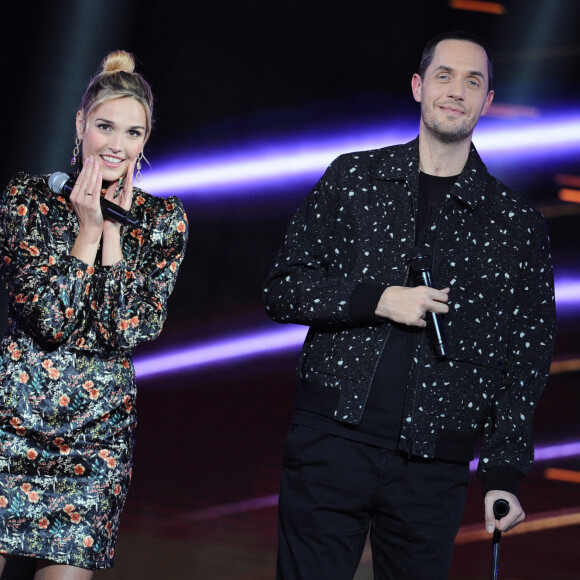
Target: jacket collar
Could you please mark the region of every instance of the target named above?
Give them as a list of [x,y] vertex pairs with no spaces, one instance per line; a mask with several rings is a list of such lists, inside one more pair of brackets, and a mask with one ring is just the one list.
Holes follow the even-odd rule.
[[[411,192],[418,192],[419,170],[419,137],[408,143],[383,149],[385,156],[383,160],[379,165],[377,172],[377,178],[381,180],[400,181],[406,182]],[[485,195],[485,187],[489,174],[474,145],[471,143],[468,159],[460,175],[451,189],[450,194],[469,207],[474,208]]]

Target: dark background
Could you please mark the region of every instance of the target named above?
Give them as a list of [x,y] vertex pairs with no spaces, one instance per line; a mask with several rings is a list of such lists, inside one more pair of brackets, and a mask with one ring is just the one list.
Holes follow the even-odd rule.
[[[361,126],[386,127],[401,120],[418,122],[418,107],[411,97],[410,82],[426,40],[445,30],[464,29],[486,38],[496,55],[496,103],[534,111],[538,118],[561,111],[580,112],[580,4],[575,0],[505,0],[505,15],[455,10],[447,0],[327,2],[205,1],[74,0],[2,4],[2,119],[0,181],[5,184],[14,172],[46,173],[67,170],[73,147],[75,114],[85,86],[109,50],[124,49],[136,54],[137,68],[151,83],[156,99],[154,131],[145,152],[154,167],[178,158],[198,159],[221,150],[241,150],[257,142],[273,147],[289,138],[326,137],[337,131],[347,134]],[[172,554],[172,566],[182,562],[193,578],[269,578],[275,539],[275,511],[256,511],[251,521],[211,521],[207,528],[190,522],[194,510],[276,494],[283,439],[292,413],[294,352],[160,375],[140,381],[140,419],[134,480],[122,526],[119,559],[127,571],[156,550]],[[262,309],[261,287],[292,212],[323,171],[315,175],[246,187],[240,196],[199,196],[200,191],[182,195],[191,225],[189,244],[162,337],[157,342],[139,347],[135,355],[142,356],[272,326]],[[578,218],[573,207],[562,218],[555,175],[579,173],[577,155],[561,155],[547,164],[489,162],[489,169],[546,213],[553,240],[556,271],[577,271]],[[539,428],[540,439],[551,443],[577,437],[577,374],[567,374],[565,393],[554,387]],[[556,358],[573,359],[579,355],[573,314],[561,317]],[[244,572],[223,571],[212,577],[203,554],[214,562],[227,560],[223,546],[232,561],[245,562]],[[252,549],[257,549],[267,570],[260,575],[246,560]],[[506,124],[518,121],[492,112],[487,123]],[[240,534],[252,539],[252,548],[237,543]],[[126,578],[146,578],[146,572],[124,572]],[[176,547],[176,541],[188,542],[181,552]],[[559,409],[560,419],[554,422],[552,409]],[[558,404],[565,395],[567,412]],[[142,185],[147,190],[147,166]]]

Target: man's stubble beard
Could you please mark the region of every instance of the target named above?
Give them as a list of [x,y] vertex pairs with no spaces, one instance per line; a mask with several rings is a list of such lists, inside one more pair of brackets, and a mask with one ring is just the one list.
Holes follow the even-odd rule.
[[480,117],[476,118],[471,124],[467,119],[455,126],[446,127],[445,124],[435,119],[434,114],[427,114],[423,113],[422,115],[423,123],[426,129],[438,139],[441,143],[451,144],[461,142],[471,138],[473,131]]

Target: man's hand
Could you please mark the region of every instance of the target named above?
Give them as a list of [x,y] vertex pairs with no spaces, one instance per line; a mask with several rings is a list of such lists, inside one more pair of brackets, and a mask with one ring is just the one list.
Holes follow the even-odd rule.
[[[484,501],[485,509],[485,519],[486,529],[488,533],[492,533],[497,528],[500,532],[508,531],[518,525],[525,518],[525,514],[517,497],[509,492],[498,490],[492,490],[486,493]],[[493,511],[493,505],[497,499],[505,499],[509,504],[509,513],[500,520],[496,520]]]
[[446,314],[449,310],[447,304],[450,288],[439,290],[425,286],[412,287],[392,286],[385,289],[374,312],[377,316],[390,319],[398,323],[411,326],[426,327],[426,312],[433,312],[440,314]]

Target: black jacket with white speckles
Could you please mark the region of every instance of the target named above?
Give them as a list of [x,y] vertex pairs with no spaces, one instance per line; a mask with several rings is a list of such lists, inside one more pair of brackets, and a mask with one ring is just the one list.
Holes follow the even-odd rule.
[[[478,475],[487,488],[516,492],[520,476],[530,470],[533,460],[532,422],[534,411],[547,379],[552,355],[555,326],[553,274],[545,219],[489,173],[472,145],[466,165],[434,219],[425,242],[432,259],[433,276],[438,288],[450,287],[450,311],[443,319],[451,350],[446,360],[436,359],[425,334],[419,332],[411,368],[399,445],[407,453],[422,457],[464,461],[473,458],[478,439],[482,438]],[[350,425],[361,421],[373,377],[384,347],[388,348],[391,323],[374,315],[381,292],[390,285],[404,285],[408,276],[406,258],[413,247],[419,173],[418,138],[408,144],[343,155],[333,162],[292,219],[275,264],[263,287],[267,313],[276,321],[310,326],[298,363],[296,408],[322,413]]]

